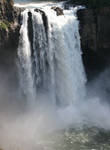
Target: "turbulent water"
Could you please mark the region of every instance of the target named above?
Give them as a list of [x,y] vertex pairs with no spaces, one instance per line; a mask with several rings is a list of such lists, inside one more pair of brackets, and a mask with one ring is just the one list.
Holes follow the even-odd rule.
[[78,28],[78,21],[76,15],[76,8],[69,10],[64,10],[64,15],[57,16],[56,11],[47,6],[40,9],[26,9],[22,14],[22,24],[20,32],[20,39],[18,51],[18,55],[20,64],[20,76],[22,91],[24,91],[25,96],[32,101],[38,101],[37,97],[40,93],[40,95],[45,94],[47,98],[53,105],[57,105],[64,106],[73,105],[74,101],[78,100],[84,96],[85,90],[85,75],[81,56],[80,39]]

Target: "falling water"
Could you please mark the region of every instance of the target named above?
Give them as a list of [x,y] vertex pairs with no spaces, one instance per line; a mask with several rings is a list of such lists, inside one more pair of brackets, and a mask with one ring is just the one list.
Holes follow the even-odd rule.
[[22,12],[23,21],[21,22],[23,22],[20,30],[20,37],[18,50],[19,64],[20,64],[19,69],[20,83],[20,87],[27,99],[33,99],[35,96],[33,80],[32,73],[31,55],[30,42],[29,43],[28,33],[28,10],[24,10],[26,11]]
[[23,19],[21,28],[20,33],[20,39],[18,51],[19,63],[20,73],[21,87],[27,98],[33,100],[38,101],[37,95],[47,95],[49,101],[54,105],[66,106],[74,103],[74,101],[82,99],[85,94],[85,80],[86,82],[85,75],[81,55],[82,54],[80,46],[79,25],[76,14],[76,7],[69,10],[63,10],[63,14],[58,16],[55,10],[52,9],[51,6],[45,6],[47,7],[26,9],[22,14]]

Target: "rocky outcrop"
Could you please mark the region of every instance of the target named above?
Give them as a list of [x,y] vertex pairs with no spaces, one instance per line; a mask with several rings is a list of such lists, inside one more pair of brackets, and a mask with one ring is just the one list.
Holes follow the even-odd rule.
[[55,12],[56,11],[57,16],[64,15],[63,11],[64,10],[59,7],[53,6],[55,7],[51,7],[51,10],[52,8]]
[[18,42],[19,34],[20,25],[19,22],[20,13],[20,9],[14,8],[13,5],[13,0],[1,0],[0,3],[0,50],[4,48],[9,48],[13,46],[13,47],[15,46],[16,47]]
[[96,9],[88,9],[90,8],[79,10],[78,12],[78,16],[80,23],[80,29],[81,41],[81,45],[83,52],[83,57],[84,63],[88,77],[89,78],[93,77],[94,76],[104,69],[106,67],[110,65],[110,7],[102,7],[104,8]]
[[13,1],[11,0],[0,0],[0,20],[4,20],[3,19],[10,21],[13,21],[14,17],[14,13],[12,12],[14,12],[13,5]]
[[7,78],[7,82],[9,82],[11,86],[10,89],[15,89],[15,82],[17,82],[17,74],[16,58],[17,49],[19,37],[20,24],[19,19],[20,21],[20,9],[14,8],[13,5],[13,0],[0,0],[0,78],[2,73],[4,81],[5,79],[5,75]]

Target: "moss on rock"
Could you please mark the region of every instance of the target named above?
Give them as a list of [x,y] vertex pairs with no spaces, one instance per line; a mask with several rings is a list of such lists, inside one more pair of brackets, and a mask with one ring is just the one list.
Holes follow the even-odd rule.
[[6,30],[10,27],[10,23],[6,20],[5,20],[1,22],[0,23],[0,27],[1,31],[2,29]]

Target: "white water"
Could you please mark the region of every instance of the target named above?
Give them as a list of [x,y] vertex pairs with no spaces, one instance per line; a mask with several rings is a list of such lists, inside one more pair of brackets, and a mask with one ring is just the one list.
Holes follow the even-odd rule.
[[[20,41],[18,51],[18,55],[20,62],[20,78],[22,85],[24,88],[24,92],[27,91],[27,97],[31,99],[30,101],[34,100],[39,101],[36,95],[45,95],[50,103],[53,103],[53,105],[57,105],[64,106],[73,105],[75,101],[79,100],[83,98],[85,94],[85,75],[81,56],[80,39],[78,28],[78,21],[76,15],[76,8],[68,10],[64,10],[64,15],[57,16],[55,11],[50,8],[50,6],[46,6],[41,9],[44,13],[46,17],[45,19],[47,25],[45,26],[43,21],[42,14],[39,12],[34,11],[34,9],[25,10],[22,14],[23,18],[22,25],[20,33]],[[31,48],[28,35],[28,11],[32,12],[33,37],[33,41],[32,46],[34,48]]]
[[[47,98],[49,103],[52,103],[52,105],[56,105],[58,102],[58,105],[63,106],[73,105],[75,101],[80,100],[85,94],[85,82],[86,80],[81,56],[80,39],[78,28],[79,23],[76,16],[76,8],[68,10],[64,10],[64,15],[57,16],[55,11],[50,8],[50,6],[46,6],[41,9],[45,13],[46,26],[44,23],[43,18],[41,13],[33,10],[35,9],[26,9],[22,14],[23,17],[21,30],[20,33],[20,41],[18,51],[18,55],[20,62],[20,75],[21,85],[24,89],[23,90],[26,95],[30,101],[40,101],[37,97],[40,93],[40,96],[45,95]],[[32,48],[30,45],[28,34],[28,12],[32,12],[32,23],[33,39]]]
[[21,89],[28,100],[30,99],[30,100],[34,98],[35,96],[33,80],[32,71],[31,57],[31,53],[30,44],[28,36],[28,21],[27,23],[28,19],[28,10],[26,10],[22,13],[23,21],[20,31],[20,37],[18,50],[19,64],[20,64],[19,69],[20,86]]

